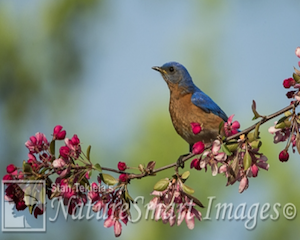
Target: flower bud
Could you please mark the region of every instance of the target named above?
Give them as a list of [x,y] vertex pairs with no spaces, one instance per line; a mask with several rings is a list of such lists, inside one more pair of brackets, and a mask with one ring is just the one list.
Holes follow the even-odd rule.
[[253,164],[251,167],[252,176],[255,177],[257,177],[259,169],[258,168],[256,164]]
[[283,82],[284,89],[285,87],[286,89],[290,88],[291,84],[290,86],[290,82],[289,79],[285,79]]
[[120,174],[119,179],[121,182],[127,182],[128,176],[127,174]]
[[202,128],[201,129],[201,125],[198,123],[192,122],[191,125],[193,133],[196,135],[200,133]]
[[6,169],[7,171],[7,173],[12,173],[18,168],[13,164],[9,164]]
[[192,151],[195,155],[200,154],[204,151],[205,147],[204,143],[200,141],[198,142],[196,142],[193,146],[193,147]]
[[285,162],[288,161],[289,157],[289,154],[286,149],[285,149],[281,151],[279,155],[279,159],[281,162]]
[[118,165],[118,169],[121,171],[125,171],[127,168],[127,166],[125,162],[119,162]]
[[295,51],[296,56],[299,58],[300,58],[300,47],[297,47]]
[[64,139],[66,135],[66,131],[64,129],[62,132],[62,128],[64,128],[60,125],[59,125],[55,126],[55,127],[53,131],[53,139],[62,140]]

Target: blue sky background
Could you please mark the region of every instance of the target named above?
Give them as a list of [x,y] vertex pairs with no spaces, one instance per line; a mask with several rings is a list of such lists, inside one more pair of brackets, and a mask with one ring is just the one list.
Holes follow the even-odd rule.
[[[213,98],[228,115],[235,114],[235,119],[239,120],[242,129],[253,124],[251,106],[253,98],[256,102],[258,111],[266,116],[288,105],[289,101],[285,96],[286,91],[282,86],[282,81],[292,75],[293,69],[299,60],[295,55],[295,50],[300,44],[299,14],[300,2],[295,0],[281,1],[217,1],[217,7],[208,1],[155,1],[150,2],[134,1],[106,1],[93,11],[99,12],[99,19],[94,16],[81,22],[74,35],[79,34],[78,45],[84,59],[84,72],[77,77],[82,81],[69,87],[70,94],[66,103],[62,102],[55,114],[47,113],[47,105],[38,117],[32,116],[22,132],[23,140],[17,143],[22,146],[26,139],[37,131],[41,131],[50,136],[53,126],[60,124],[64,126],[70,134],[77,133],[85,145],[92,144],[92,149],[104,160],[104,164],[113,167],[136,145],[140,139],[147,138],[148,118],[166,119],[168,129],[174,132],[173,138],[177,138],[170,120],[168,111],[169,91],[161,76],[150,67],[170,61],[177,61],[185,65],[197,86]],[[293,175],[295,182],[289,186],[272,185],[272,177],[264,172],[263,182],[257,181],[242,195],[238,194],[237,185],[230,187],[223,196],[218,195],[218,200],[236,203],[276,202],[277,191],[282,191],[287,187],[292,187],[295,191],[299,191],[298,169],[300,168],[299,155],[293,155],[288,164],[280,165],[276,157],[284,145],[280,145],[273,151],[275,158],[269,158],[272,167],[280,172]],[[188,231],[185,226],[173,231],[179,234],[184,231],[190,239],[239,239],[251,239],[267,227],[279,227],[273,221],[260,222],[258,227],[251,231],[245,230],[243,221],[218,221],[198,223],[193,231]],[[43,27],[36,19],[42,6],[49,4],[49,1],[2,1],[2,5],[16,23],[25,16],[27,20],[27,36],[29,40],[34,38],[34,31]],[[60,220],[60,224],[48,224],[47,236],[61,237],[59,231],[68,231],[67,236],[72,237],[72,228],[81,228],[79,223],[71,223]],[[131,234],[148,239],[143,233],[147,225],[143,223],[140,228],[136,223],[124,228],[121,239],[133,238]],[[105,230],[100,223],[90,221],[91,225],[96,237],[100,238],[113,239],[112,229]],[[296,221],[288,222],[294,230],[286,239],[292,239],[292,234],[299,233],[299,215]],[[272,142],[272,136],[267,134],[267,130],[271,123],[266,123],[261,130],[267,142]],[[0,233],[1,239],[15,239],[23,236]],[[31,238],[36,235],[24,234],[25,238]],[[185,141],[178,140],[185,149]],[[183,152],[174,150],[176,156]],[[22,154],[26,156],[27,152],[24,147]],[[285,196],[285,202],[290,200],[289,196]],[[174,151],[164,148],[160,151]],[[5,140],[2,136],[2,147]],[[53,98],[61,98],[54,94]],[[151,225],[154,232],[156,227]]]

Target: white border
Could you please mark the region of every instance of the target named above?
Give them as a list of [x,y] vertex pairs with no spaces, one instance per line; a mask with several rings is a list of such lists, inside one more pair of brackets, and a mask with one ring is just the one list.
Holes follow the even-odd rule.
[[[2,180],[2,191],[1,189],[2,195],[1,193],[2,201],[1,207],[2,211],[2,232],[46,232],[46,184],[45,180]],[[4,208],[5,203],[4,199],[5,193],[4,183],[27,183],[31,184],[42,183],[45,191],[44,192],[44,196],[43,196],[45,200],[43,216],[43,227],[41,228],[5,228],[4,225],[4,217],[5,213]]]

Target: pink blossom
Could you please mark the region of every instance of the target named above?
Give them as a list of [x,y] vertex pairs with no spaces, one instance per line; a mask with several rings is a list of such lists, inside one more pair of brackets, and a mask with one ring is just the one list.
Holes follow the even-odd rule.
[[69,154],[70,154],[70,150],[69,147],[65,146],[61,146],[63,147],[60,147],[59,151],[61,156],[64,158],[68,158]]
[[99,200],[100,200],[100,198],[98,188],[99,188],[97,184],[94,181],[91,186],[91,189],[88,194],[88,197],[91,201],[93,203]]
[[66,135],[66,131],[61,129],[64,128],[60,125],[58,125],[54,127],[53,134],[53,140],[62,140],[64,139]]
[[241,193],[248,188],[249,184],[248,178],[245,176],[241,179],[239,187],[239,193]]
[[[115,237],[119,237],[121,234],[122,230],[122,226],[118,219],[112,214],[110,214],[108,218],[104,221],[104,227],[106,228],[110,228],[110,227],[114,226],[114,231]],[[111,211],[111,208],[110,209]],[[109,212],[108,213],[109,215]]]
[[200,133],[202,128],[201,129],[201,125],[198,123],[192,122],[191,125],[193,133],[196,135]]
[[297,47],[295,51],[296,56],[299,58],[300,58],[300,47]]
[[52,164],[54,168],[60,168],[66,165],[66,162],[61,158],[54,160]]
[[234,116],[235,115],[231,115],[228,119],[227,122],[224,123],[224,128],[225,134],[227,137],[235,134],[238,133],[238,129],[240,128],[240,125],[238,121],[236,121],[232,122],[232,120]]
[[257,166],[258,165],[253,164],[251,167],[252,176],[255,177],[257,177],[259,169]]
[[226,160],[227,156],[224,152],[219,152],[219,151],[221,148],[221,144],[219,140],[215,140],[211,149],[211,151],[205,151],[203,155],[204,159],[201,160],[200,165],[201,168],[205,168],[208,163],[211,167],[212,175],[215,176],[217,175],[218,171],[218,165],[216,165],[220,162],[224,162]]
[[188,228],[191,230],[193,229],[195,224],[194,220],[195,216],[200,222],[202,219],[201,213],[192,206],[196,204],[192,203],[192,199],[190,202],[186,202],[189,200],[187,198],[186,201],[184,205],[181,205],[178,211],[178,216],[177,223],[178,227],[182,222],[184,219],[186,223]]
[[274,127],[277,125],[277,120],[275,123],[275,126],[272,126],[268,129],[269,133],[273,134],[275,133],[274,139],[274,143],[282,142],[286,141],[289,137],[291,132],[291,129],[289,128],[278,128]]
[[102,200],[98,200],[93,206],[92,209],[94,212],[98,212],[102,210],[100,209],[103,209],[104,205],[105,205]]
[[25,142],[25,146],[28,148],[31,153],[39,153],[40,151],[45,150],[49,147],[49,144],[47,139],[43,133],[38,132],[34,135],[36,136],[31,136],[29,140]]
[[72,139],[65,138],[65,142],[66,146],[70,149],[69,155],[74,158],[76,159],[78,158],[80,153],[81,153],[81,150],[80,141],[76,134],[74,134],[74,137],[73,135]]
[[122,225],[121,224],[117,219],[114,224],[114,231],[115,237],[119,237],[120,236],[122,231]]
[[197,158],[196,158],[192,160],[190,166],[191,169],[194,168],[197,170],[201,170],[202,168],[200,166],[200,160]]

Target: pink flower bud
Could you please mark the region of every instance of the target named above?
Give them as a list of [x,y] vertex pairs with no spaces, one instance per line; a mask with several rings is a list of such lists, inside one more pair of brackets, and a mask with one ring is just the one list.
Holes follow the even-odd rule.
[[114,231],[115,237],[119,237],[120,236],[122,231],[122,227],[121,223],[117,220],[116,222],[115,220],[114,227]]
[[295,51],[296,56],[299,58],[300,58],[300,47],[297,47]]
[[241,181],[240,182],[239,189],[239,193],[241,193],[248,188],[248,178],[247,177],[243,177]]
[[120,174],[119,179],[121,182],[127,182],[128,179],[128,175],[126,174]]
[[287,149],[286,151],[285,149],[281,151],[279,155],[279,159],[281,162],[285,162],[288,161],[289,157],[289,152],[288,154]]
[[59,158],[59,159],[54,160],[52,164],[54,168],[60,168],[66,165],[65,161],[63,159]]
[[200,164],[200,160],[196,158],[192,160],[190,166],[191,169],[194,168],[197,170],[201,170]]
[[193,133],[196,135],[200,133],[202,128],[201,129],[201,125],[198,123],[192,122],[191,125]]
[[294,95],[296,91],[291,91],[287,92],[286,96],[288,97],[286,98],[293,98]]
[[6,174],[5,176],[4,174],[3,180],[13,180],[13,178],[10,174]]
[[289,79],[285,79],[283,82],[284,89],[285,88],[287,89],[291,87]]
[[257,177],[259,169],[258,168],[256,164],[253,164],[251,167],[252,176],[255,177]]
[[9,164],[6,169],[7,171],[7,173],[12,173],[18,168],[13,164]]
[[198,142],[196,142],[193,146],[193,147],[192,151],[195,155],[200,154],[204,151],[205,147],[204,143],[200,141]]
[[127,169],[127,166],[125,162],[119,162],[118,165],[118,169],[121,171],[123,171]]
[[79,145],[80,143],[80,141],[77,135],[75,133],[71,140],[72,144],[75,145]]
[[61,156],[64,158],[67,158],[69,154],[70,150],[67,146],[63,146],[61,147],[60,147],[59,151]]
[[64,139],[66,135],[66,131],[65,130],[61,131],[63,127],[61,125],[57,125],[57,127],[56,125],[53,131],[53,139],[62,140]]

